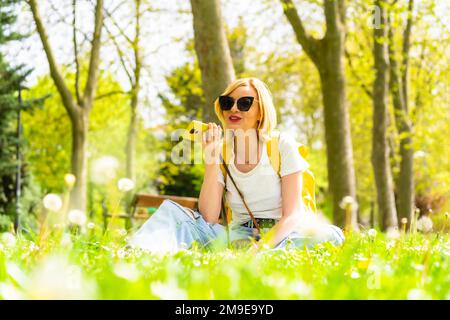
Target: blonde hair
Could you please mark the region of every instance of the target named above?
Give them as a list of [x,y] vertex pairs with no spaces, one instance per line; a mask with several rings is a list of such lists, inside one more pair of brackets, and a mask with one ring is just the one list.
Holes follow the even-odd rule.
[[[272,99],[272,95],[266,84],[262,81],[253,77],[249,77],[247,78],[243,78],[237,79],[230,83],[222,94],[223,95],[228,95],[237,88],[243,86],[251,86],[256,90],[259,109],[261,117],[257,129],[261,137],[265,138],[269,137],[273,130],[275,130],[277,123],[277,117],[275,108]],[[220,107],[218,97],[214,103],[215,112],[225,130],[226,122],[223,116],[223,112]]]

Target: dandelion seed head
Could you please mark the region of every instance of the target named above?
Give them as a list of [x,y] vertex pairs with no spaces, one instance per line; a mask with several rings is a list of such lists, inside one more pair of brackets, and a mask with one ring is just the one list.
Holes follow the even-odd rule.
[[118,189],[122,192],[127,192],[133,190],[135,186],[135,184],[133,180],[127,178],[123,178],[118,181]]
[[345,196],[341,201],[339,205],[341,209],[346,209],[354,207],[358,206],[357,205],[356,201],[350,196]]
[[68,219],[70,223],[76,225],[80,226],[84,226],[87,220],[86,214],[81,210],[75,209],[71,210],[70,210],[68,214]]
[[422,216],[417,222],[417,229],[420,231],[424,233],[428,233],[432,231],[433,227],[433,223],[431,219],[427,216]]
[[376,237],[377,233],[378,232],[374,229],[373,228],[369,229],[367,233],[369,237],[373,239],[374,238]]
[[56,194],[50,193],[51,194],[47,194],[43,199],[43,204],[46,209],[56,212],[60,210],[62,207],[62,201],[60,196]]

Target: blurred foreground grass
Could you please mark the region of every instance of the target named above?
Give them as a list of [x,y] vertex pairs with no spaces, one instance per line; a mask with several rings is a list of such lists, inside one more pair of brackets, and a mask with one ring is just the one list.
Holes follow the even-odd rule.
[[0,298],[5,299],[450,299],[450,243],[448,234],[407,235],[391,239],[373,230],[351,235],[342,247],[334,247],[328,244],[320,245],[311,250],[289,248],[281,250],[265,250],[253,255],[244,249],[213,252],[196,248],[171,254],[160,255],[125,248],[127,234],[117,229],[107,238],[102,236],[100,228],[92,227],[82,234],[53,231],[46,237],[35,236],[33,241],[24,237],[16,237],[10,233],[2,234],[0,239]]

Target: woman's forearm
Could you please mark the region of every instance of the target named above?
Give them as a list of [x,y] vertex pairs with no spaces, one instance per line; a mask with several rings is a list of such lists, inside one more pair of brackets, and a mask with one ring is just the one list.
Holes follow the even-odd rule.
[[205,164],[205,171],[204,178],[201,189],[199,197],[199,203],[198,205],[200,213],[201,213],[206,221],[210,223],[217,223],[219,218],[221,207],[222,196],[224,188],[218,181],[218,176],[220,168],[218,164],[210,164],[212,165]]

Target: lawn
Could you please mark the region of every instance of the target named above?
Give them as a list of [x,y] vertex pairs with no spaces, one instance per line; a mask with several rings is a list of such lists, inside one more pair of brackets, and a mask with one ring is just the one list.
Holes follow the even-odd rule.
[[125,247],[128,235],[121,229],[104,236],[100,227],[90,224],[84,233],[53,230],[47,234],[16,237],[10,233],[3,233],[0,238],[0,298],[7,299],[222,299],[450,299],[450,244],[448,234],[408,234],[393,238],[373,230],[350,234],[342,247],[323,244],[309,250],[292,248],[280,250],[262,250],[256,253],[243,249],[228,249],[214,252],[196,247],[170,254],[154,254]]

